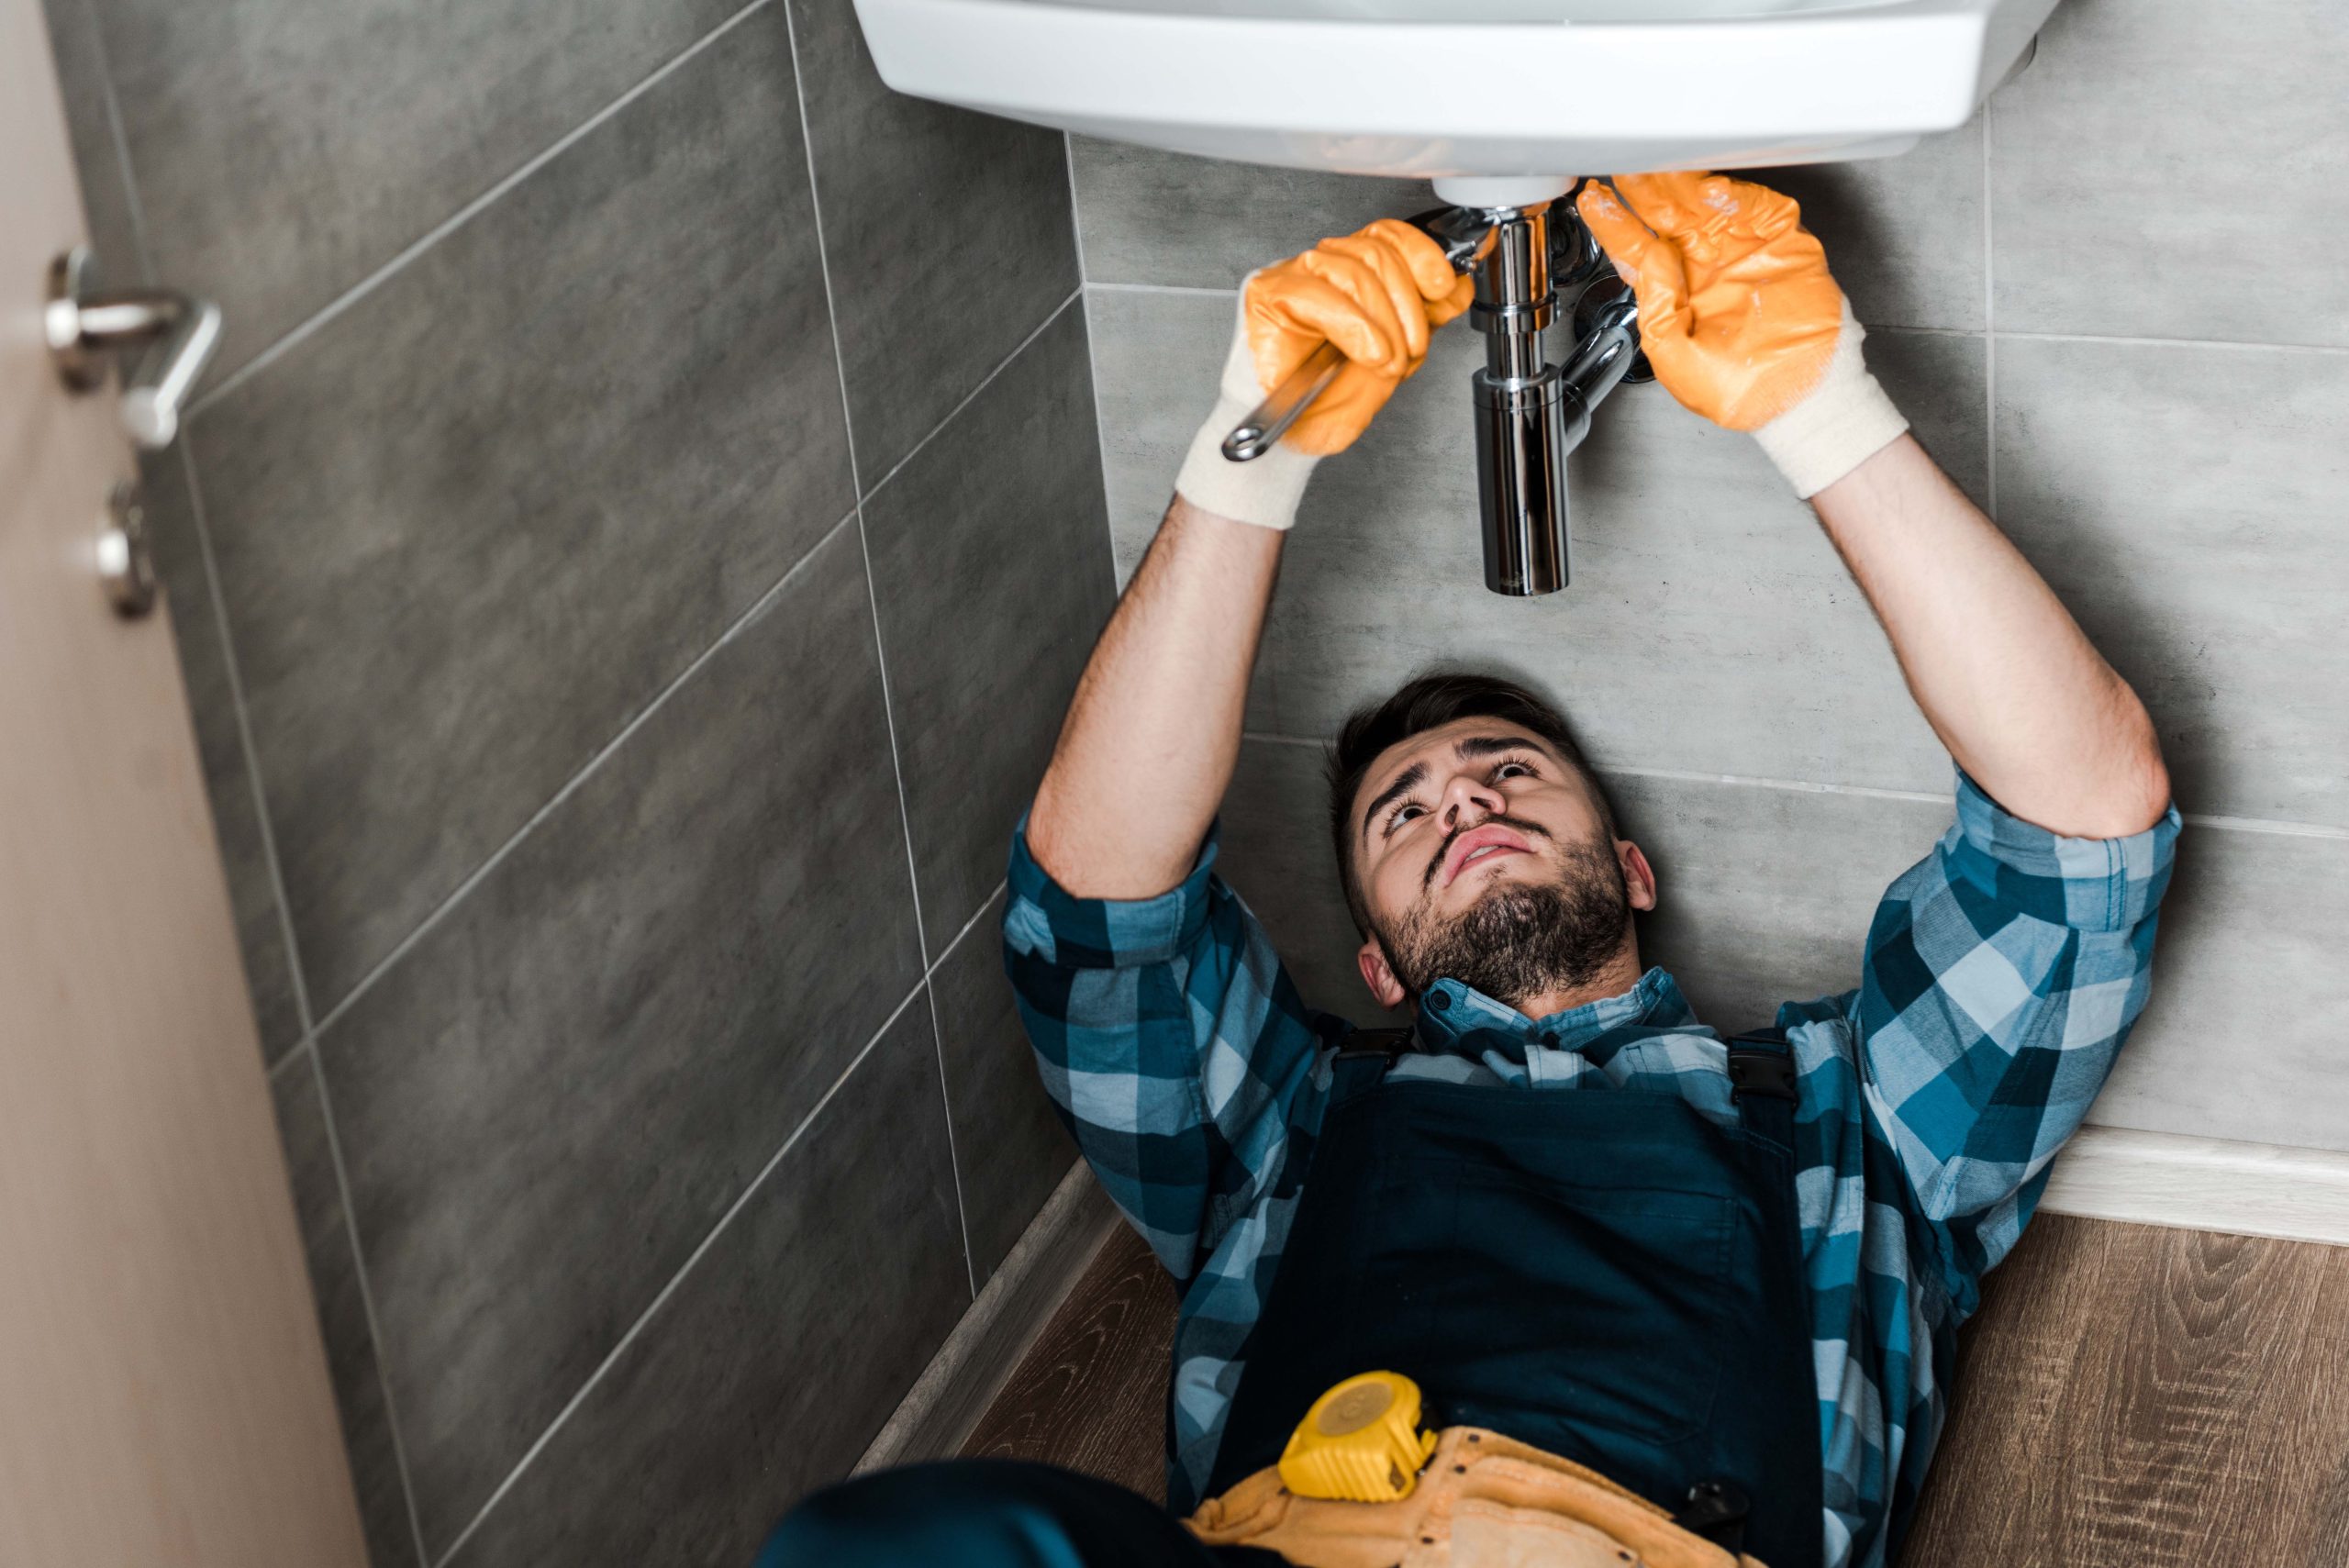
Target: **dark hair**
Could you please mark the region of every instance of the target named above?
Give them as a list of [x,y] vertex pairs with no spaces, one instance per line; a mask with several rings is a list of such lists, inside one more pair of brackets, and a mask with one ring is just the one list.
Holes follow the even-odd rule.
[[1357,709],[1342,725],[1326,757],[1331,832],[1343,894],[1358,930],[1366,937],[1372,930],[1370,913],[1355,875],[1351,814],[1353,803],[1372,763],[1388,749],[1416,735],[1462,718],[1488,717],[1516,725],[1537,736],[1579,773],[1611,839],[1616,832],[1612,810],[1597,776],[1571,736],[1561,714],[1528,689],[1500,677],[1471,673],[1419,674],[1381,702]]

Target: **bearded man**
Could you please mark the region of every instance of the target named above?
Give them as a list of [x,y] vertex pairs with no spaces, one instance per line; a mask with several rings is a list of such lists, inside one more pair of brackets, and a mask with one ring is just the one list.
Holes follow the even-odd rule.
[[[1657,906],[1658,880],[1551,705],[1508,680],[1457,673],[1420,678],[1347,722],[1330,752],[1330,836],[1370,1001],[1409,1013],[1408,1029],[1360,1031],[1299,995],[1259,924],[1217,876],[1214,817],[1233,774],[1251,670],[1287,528],[1314,462],[1351,443],[1466,298],[1431,240],[1386,222],[1250,277],[1219,403],[1191,450],[1173,504],[1094,654],[1010,861],[1006,960],[1047,1086],[1102,1183],[1182,1288],[1168,1408],[1169,1511],[1102,1483],[1037,1466],[963,1462],[889,1473],[819,1496],[785,1524],[774,1561],[991,1563],[1658,1564],[1870,1568],[1896,1551],[1940,1433],[1957,1327],[2029,1219],[2054,1156],[2079,1125],[2147,996],[2155,921],[2179,822],[2148,715],[2023,557],[1932,463],[1863,364],[1861,331],[1789,201],[1743,181],[1675,173],[1585,186],[1577,208],[1637,292],[1645,350],[1667,391],[1718,423],[1752,432],[1818,516],[1882,623],[1915,699],[1956,763],[1954,825],[1887,891],[1862,944],[1854,989],[1780,1007],[1773,1027],[1727,1038],[1698,1020],[1667,973],[1642,965],[1633,914]],[[1341,380],[1259,464],[1224,462],[1219,437],[1325,338],[1349,356]]]

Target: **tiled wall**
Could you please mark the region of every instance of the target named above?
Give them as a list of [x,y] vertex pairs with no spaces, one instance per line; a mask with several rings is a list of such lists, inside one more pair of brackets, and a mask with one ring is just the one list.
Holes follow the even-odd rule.
[[97,247],[112,278],[149,275],[219,301],[229,329],[181,449],[151,466],[148,485],[376,1568],[740,1561],[795,1495],[852,1464],[1074,1158],[1035,1082],[996,955],[1003,851],[1115,587],[1063,139],[896,97],[873,74],[847,0],[596,0],[584,6],[50,0]]
[[[2190,828],[2163,930],[2155,999],[2095,1116],[2122,1127],[2349,1150],[2349,1061],[2333,1021],[2349,1012],[2349,647],[2335,630],[2349,598],[2349,12],[2317,0],[2065,0],[2031,67],[1972,124],[1895,161],[1786,172],[1870,331],[1867,356],[1927,445],[2043,570],[2154,712]],[[1883,638],[1823,537],[1748,439],[1709,428],[1653,386],[1627,388],[1604,407],[1575,466],[1574,586],[1550,598],[1508,601],[1482,589],[1466,380],[1481,347],[1465,328],[1450,331],[1362,448],[1321,469],[1290,543],[1226,821],[1227,868],[1269,924],[1309,997],[1359,1018],[1366,1006],[1321,831],[1316,748],[1346,710],[1446,658],[1531,676],[1561,699],[1661,873],[1664,902],[1644,939],[1719,1025],[1765,1022],[1776,1002],[1853,985],[1873,899],[1948,821],[1949,763],[1908,697]],[[1242,272],[1374,217],[1433,205],[1425,185],[1252,171],[1078,139],[1073,154],[1119,569],[1132,570],[1213,387]]]

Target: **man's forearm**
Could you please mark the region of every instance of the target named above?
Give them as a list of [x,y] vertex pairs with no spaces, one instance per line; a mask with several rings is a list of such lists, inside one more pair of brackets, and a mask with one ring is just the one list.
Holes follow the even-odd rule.
[[1904,435],[1813,498],[1822,524],[1868,597],[1890,639],[1913,695],[1949,751],[1985,789],[2015,815],[2066,836],[2118,837],[2151,827],[2167,804],[2169,787],[2153,726],[2139,698],[2101,657],[2043,580],[1991,521],[1955,487],[1913,439]]
[[1076,692],[1029,819],[1028,847],[1042,868],[1073,895],[1103,898],[1146,898],[1172,888],[1187,873],[1236,765],[1250,674],[1275,577],[1284,534],[1197,510],[1177,496],[1097,646]]

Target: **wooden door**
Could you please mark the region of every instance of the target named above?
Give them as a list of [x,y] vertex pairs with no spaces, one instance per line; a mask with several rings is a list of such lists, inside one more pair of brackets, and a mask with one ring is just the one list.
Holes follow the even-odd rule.
[[50,364],[40,319],[50,258],[85,238],[50,51],[38,0],[0,0],[0,1563],[44,1568],[359,1568],[366,1560],[165,607],[140,620],[119,619],[100,591],[94,546],[109,486],[133,472],[112,392],[70,395]]

